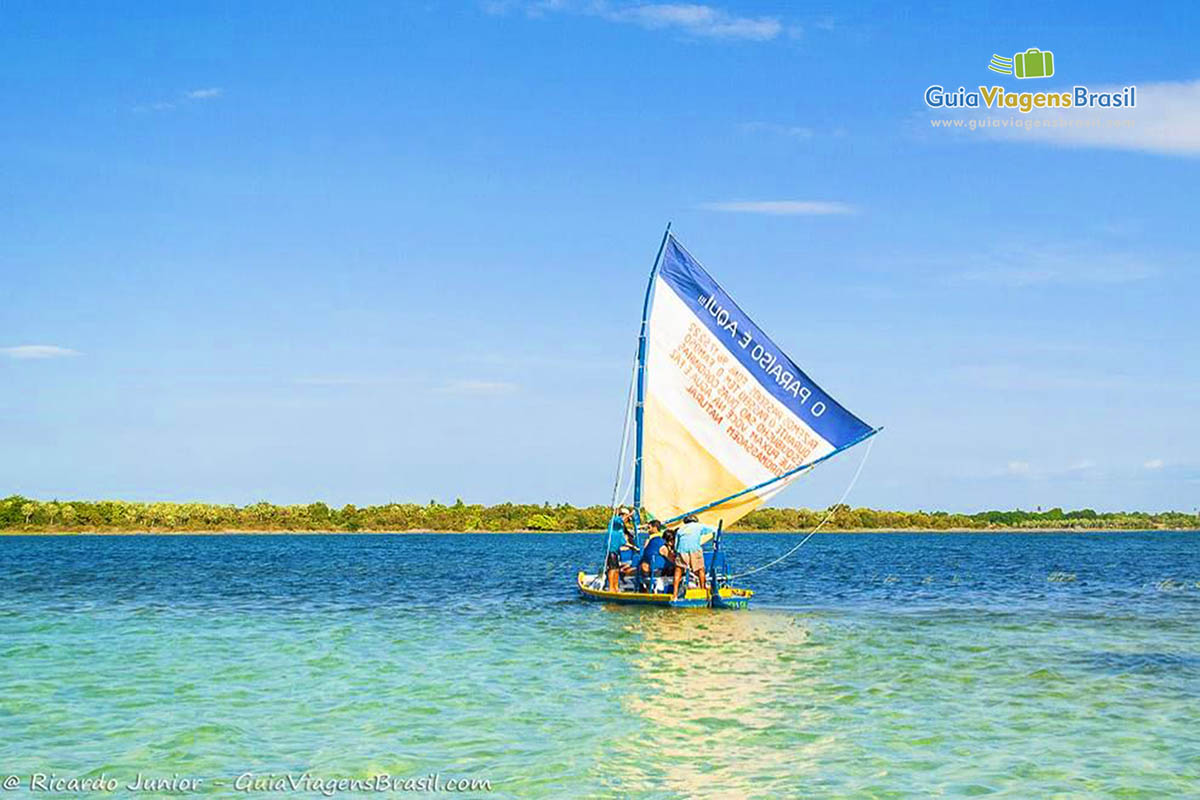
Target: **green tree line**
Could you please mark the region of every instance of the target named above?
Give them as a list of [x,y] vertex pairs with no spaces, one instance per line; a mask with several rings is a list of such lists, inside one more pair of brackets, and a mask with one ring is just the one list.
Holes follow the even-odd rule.
[[[243,506],[199,503],[100,501],[40,501],[15,495],[0,500],[0,532],[25,532],[328,531],[339,532],[370,531],[595,531],[606,527],[611,509],[598,505],[578,507],[567,504],[466,504],[460,499],[452,505],[400,503],[361,507],[348,505],[336,509],[320,502],[301,505],[276,505],[264,502]],[[1045,528],[1084,529],[1200,529],[1200,516],[1178,512],[1097,512],[1090,509],[1068,511],[1056,507],[1047,511],[987,511],[971,514],[917,511],[889,511],[840,505],[822,510],[778,508],[761,508],[736,523],[734,531],[808,531],[830,515],[824,530],[876,530],[949,529],[994,530]]]

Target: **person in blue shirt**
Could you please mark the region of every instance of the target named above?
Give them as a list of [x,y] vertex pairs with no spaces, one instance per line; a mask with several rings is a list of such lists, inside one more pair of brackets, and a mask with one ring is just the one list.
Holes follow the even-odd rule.
[[643,587],[648,583],[652,592],[654,584],[653,561],[655,556],[661,557],[667,565],[660,574],[670,574],[667,570],[673,571],[674,565],[670,548],[664,537],[661,521],[653,520],[648,523],[648,539],[641,552],[639,560],[639,581]]
[[621,556],[621,550],[633,548],[631,542],[633,537],[632,522],[632,511],[622,506],[610,521],[607,537],[607,548],[605,564],[609,591],[620,591],[620,575],[622,571]]
[[703,551],[702,547],[704,543],[712,539],[716,531],[710,526],[702,524],[695,515],[688,515],[684,520],[684,524],[677,530],[676,553],[674,573],[674,592],[678,597],[683,586],[682,578],[686,571],[691,571],[697,575],[700,588],[707,590]]

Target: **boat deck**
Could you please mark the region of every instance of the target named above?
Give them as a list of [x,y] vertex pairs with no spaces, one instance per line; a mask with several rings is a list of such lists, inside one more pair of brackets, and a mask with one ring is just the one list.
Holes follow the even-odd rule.
[[[577,584],[581,596],[589,600],[630,605],[644,605],[668,608],[706,608],[711,606],[708,592],[697,587],[688,587],[681,598],[666,592],[655,592],[613,591],[603,588],[602,576],[581,572],[577,576]],[[721,586],[711,604],[712,608],[745,608],[753,594],[751,590],[728,586]],[[657,583],[661,586],[661,578]]]

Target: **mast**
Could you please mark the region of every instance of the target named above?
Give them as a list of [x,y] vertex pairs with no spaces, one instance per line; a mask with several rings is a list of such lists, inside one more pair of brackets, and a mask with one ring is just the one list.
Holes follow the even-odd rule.
[[645,384],[645,369],[648,317],[655,280],[670,232],[671,223],[668,222],[650,274],[644,300],[638,344],[637,359],[635,421],[635,465],[633,511],[636,538],[641,522],[640,515],[642,495],[643,473],[642,465],[643,451],[643,427]]

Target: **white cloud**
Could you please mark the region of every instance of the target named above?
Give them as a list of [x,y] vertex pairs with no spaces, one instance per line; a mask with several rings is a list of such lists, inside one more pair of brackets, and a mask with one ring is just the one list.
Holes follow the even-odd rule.
[[498,381],[470,380],[461,380],[448,383],[441,387],[440,391],[457,394],[478,395],[491,395],[508,394],[516,391],[518,387],[514,383]]
[[1009,475],[1020,476],[1028,476],[1031,472],[1031,466],[1028,462],[1020,461],[1010,461],[1006,466],[1005,473]]
[[855,213],[855,208],[845,203],[834,201],[816,201],[777,200],[773,201],[737,201],[705,203],[699,207],[708,210],[725,212],[791,216],[798,215],[841,215]]
[[[987,127],[982,129],[986,138],[1018,142],[1040,142],[1061,146],[1112,149],[1187,156],[1200,156],[1200,80],[1178,82],[1136,83],[1136,107],[1129,109],[1091,109],[1045,110],[1022,116],[1022,123],[1035,120],[1055,120],[1056,127]],[[1089,91],[1120,91],[1124,86],[1089,87]]]
[[613,3],[602,0],[535,0],[531,2],[510,2],[506,0],[491,0],[484,5],[485,12],[493,14],[503,14],[514,9],[522,10],[527,16],[540,17],[550,13],[571,13],[596,17],[617,23],[632,24],[650,30],[675,30],[694,36],[707,38],[764,41],[775,39],[783,32],[784,26],[778,18],[767,16],[749,17],[736,15],[714,6],[696,3]]
[[297,385],[308,386],[331,387],[372,385],[387,382],[383,379],[355,376],[315,376],[298,378],[294,381]]
[[1113,285],[1145,280],[1158,274],[1158,268],[1147,263],[1141,256],[1075,243],[1050,245],[1025,245],[968,254],[958,259],[967,265],[950,274],[951,280],[1015,287],[1037,286],[1051,284],[1090,284]]
[[763,122],[750,122],[740,125],[741,130],[746,133],[764,133],[804,140],[813,138],[815,132],[811,128],[800,126],[792,126]]
[[159,112],[172,110],[191,101],[202,101],[214,99],[223,96],[223,90],[219,87],[207,87],[193,90],[186,92],[176,101],[162,101],[137,105],[132,109],[136,112],[144,112],[148,111]]
[[10,358],[26,360],[59,358],[80,355],[77,351],[67,348],[51,345],[23,345],[0,348],[0,354]]
[[1143,463],[1143,468],[1149,470],[1155,470],[1162,469],[1166,463],[1161,459],[1150,459]]
[[636,5],[604,12],[602,16],[613,21],[634,23],[648,29],[673,28],[700,37],[743,39],[763,41],[776,38],[782,32],[782,23],[775,17],[739,17],[712,6],[687,3],[665,3]]
[[1082,391],[1127,391],[1134,387],[1145,386],[1144,382],[1112,370],[1097,371],[1076,367],[1039,368],[1029,362],[1012,363],[973,364],[956,368],[949,372],[950,379],[963,382],[970,386],[991,391],[1006,392],[1039,393]]
[[532,354],[528,353],[488,352],[473,351],[459,354],[457,358],[465,363],[480,364],[508,369],[546,368],[580,370],[589,371],[619,369],[628,365],[624,360],[612,358],[606,359],[589,354],[576,354],[566,353],[555,355]]

